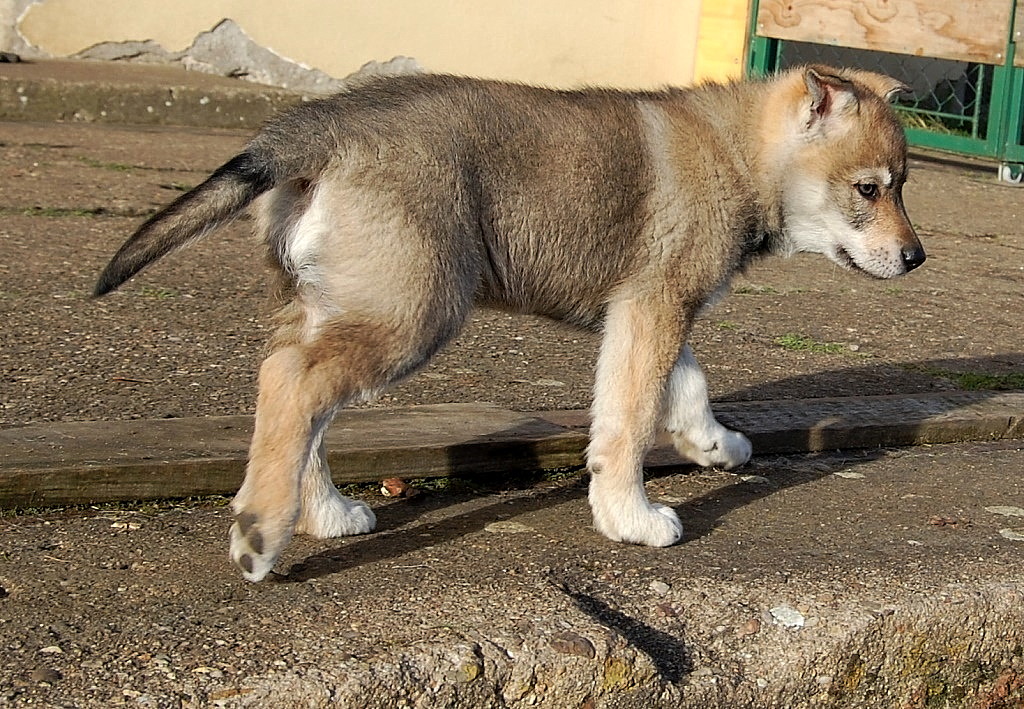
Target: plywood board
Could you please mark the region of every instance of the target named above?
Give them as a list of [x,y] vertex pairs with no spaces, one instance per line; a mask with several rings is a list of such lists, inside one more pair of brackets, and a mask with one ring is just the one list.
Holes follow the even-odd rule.
[[706,2],[702,3],[694,74],[694,82],[709,81],[723,81],[741,78],[746,54],[746,45],[750,9],[748,0],[719,0],[714,3]]
[[1012,0],[762,0],[759,5],[756,33],[760,36],[914,55],[1003,65],[1011,20]]
[[[0,430],[0,509],[235,493],[241,483],[253,421],[249,416],[37,424]],[[408,478],[491,474],[582,467],[590,420],[587,411],[515,412],[484,404],[447,404],[389,409],[343,410],[327,435],[331,469],[335,483],[378,481],[393,476]],[[723,424],[746,433],[758,454],[770,454],[1024,437],[1024,392],[982,392],[715,403],[715,415]],[[648,468],[678,468],[682,461],[664,438],[645,460]]]

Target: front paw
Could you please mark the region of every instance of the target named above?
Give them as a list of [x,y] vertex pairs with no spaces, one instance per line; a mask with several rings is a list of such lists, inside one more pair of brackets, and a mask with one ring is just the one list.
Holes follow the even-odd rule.
[[645,500],[635,502],[631,504],[604,504],[599,501],[594,501],[592,495],[592,507],[595,526],[600,533],[614,541],[657,547],[665,547],[675,544],[682,538],[683,528],[678,516],[674,510],[664,505],[650,503]]
[[732,470],[748,462],[752,454],[752,446],[748,438],[741,433],[722,427],[715,435],[695,440],[681,433],[673,433],[673,442],[680,455],[702,467],[711,467]]

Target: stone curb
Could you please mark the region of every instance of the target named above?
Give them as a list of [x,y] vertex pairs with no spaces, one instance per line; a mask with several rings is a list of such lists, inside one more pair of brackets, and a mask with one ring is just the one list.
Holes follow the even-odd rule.
[[172,66],[65,60],[42,60],[0,65],[0,121],[65,121],[253,129],[274,113],[303,99],[301,94],[283,89],[189,71]]
[[[0,508],[61,505],[233,493],[241,483],[252,424],[251,416],[37,424],[0,431]],[[327,436],[333,479],[338,484],[378,481],[387,477],[421,478],[562,469],[582,466],[587,439],[586,411],[514,412],[489,404],[449,404],[391,409],[348,410],[339,415]],[[938,394],[723,403],[715,406],[716,414],[724,424],[748,434],[758,455],[1000,439],[1024,437],[1024,392],[958,392]],[[665,440],[647,457],[649,469],[673,469],[683,465]]]

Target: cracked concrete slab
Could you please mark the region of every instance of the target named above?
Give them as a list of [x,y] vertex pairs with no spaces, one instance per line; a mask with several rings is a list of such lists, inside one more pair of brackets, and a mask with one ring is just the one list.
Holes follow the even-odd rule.
[[591,529],[582,480],[427,493],[411,499],[366,498],[377,513],[380,532],[335,541],[296,538],[268,582],[253,585],[238,578],[225,557],[229,511],[223,506],[187,505],[4,517],[0,574],[0,702],[106,706],[125,703],[157,706],[564,707],[839,707],[862,706],[1010,707],[1024,701],[1024,546],[1000,531],[1021,528],[1020,519],[999,513],[1024,501],[1019,440],[759,458],[741,476],[714,471],[654,476],[646,485],[653,500],[676,507],[687,531],[679,546],[655,549],[610,543]]

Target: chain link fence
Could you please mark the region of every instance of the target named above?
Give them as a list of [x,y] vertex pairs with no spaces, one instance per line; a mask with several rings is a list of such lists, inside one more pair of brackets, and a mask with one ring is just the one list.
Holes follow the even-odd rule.
[[781,42],[778,60],[779,70],[800,64],[819,63],[842,67],[851,66],[883,73],[897,78],[911,87],[911,92],[900,97],[897,103],[906,126],[931,132],[985,140],[987,136],[988,117],[992,88],[992,68],[988,65],[927,57],[921,57],[800,42]]
[[[986,25],[990,50],[978,62],[965,50],[946,53],[960,60],[884,51],[895,45],[927,50],[930,35],[918,25],[903,25],[904,32],[924,32],[924,36],[903,42],[897,41],[899,32],[867,18],[810,2],[755,0],[752,7],[749,70],[755,74],[767,74],[802,64],[823,64],[872,70],[898,78],[912,88],[896,102],[911,145],[997,159],[1003,163],[999,176],[1012,182],[1024,182],[1024,60],[1024,0],[1012,0],[1010,6],[991,6],[1013,11]],[[886,38],[876,44],[889,46],[867,49],[843,46],[846,37],[851,45],[868,46],[858,31],[878,30]],[[764,15],[758,16],[760,4],[771,5]],[[824,28],[821,12],[827,13],[828,32]],[[833,38],[829,43],[819,43],[819,36]],[[1000,37],[1005,38],[1005,51],[999,47]],[[943,3],[947,8],[957,6],[952,0]],[[940,44],[949,38],[935,35]]]

